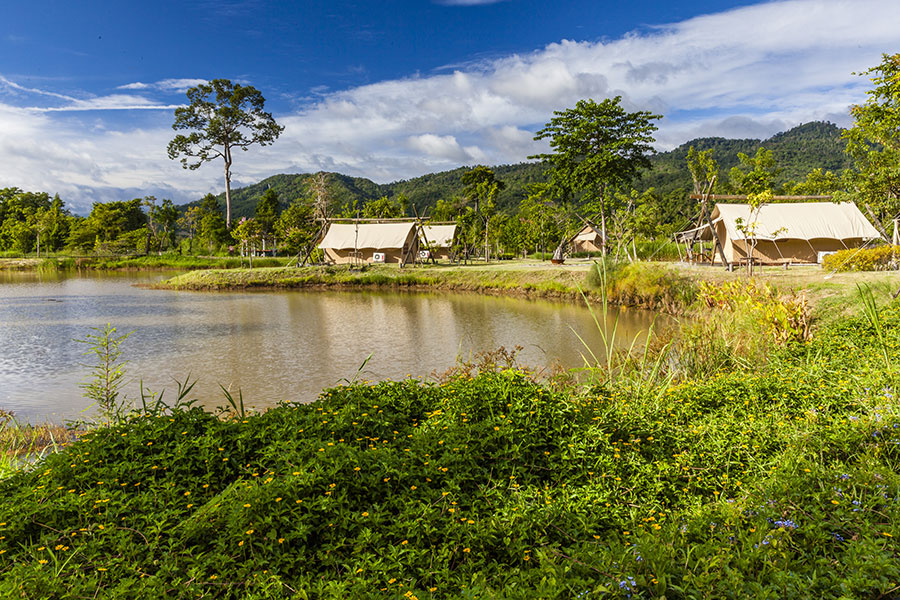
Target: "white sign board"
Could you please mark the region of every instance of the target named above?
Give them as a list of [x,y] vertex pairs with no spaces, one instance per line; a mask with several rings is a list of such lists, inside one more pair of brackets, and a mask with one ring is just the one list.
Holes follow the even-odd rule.
[[384,263],[385,261],[385,253],[380,252],[377,252],[373,253],[373,262],[376,263]]

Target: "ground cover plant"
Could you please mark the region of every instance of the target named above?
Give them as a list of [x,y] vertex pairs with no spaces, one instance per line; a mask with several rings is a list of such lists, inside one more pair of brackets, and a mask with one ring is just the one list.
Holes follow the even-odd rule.
[[465,369],[433,383],[410,381],[348,385],[327,391],[312,405],[286,404],[262,414],[217,416],[192,408],[135,413],[116,426],[99,428],[36,466],[0,481],[0,593],[3,597],[344,598],[350,597],[417,598],[717,598],[890,598],[898,593],[900,567],[894,538],[900,534],[900,420],[893,397],[900,339],[900,308],[896,304],[828,325],[810,341],[786,340],[771,347],[767,364],[645,386],[621,372],[585,389],[534,382],[527,373],[503,367],[477,374]]

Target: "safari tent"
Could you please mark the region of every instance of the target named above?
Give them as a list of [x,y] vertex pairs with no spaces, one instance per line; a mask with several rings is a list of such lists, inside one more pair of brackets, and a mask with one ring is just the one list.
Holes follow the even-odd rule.
[[449,260],[451,257],[451,251],[457,227],[455,223],[443,224],[426,225],[422,226],[422,238],[419,243],[423,249],[428,249],[431,253],[431,257],[437,260]]
[[596,228],[590,225],[586,224],[583,229],[572,238],[571,244],[573,253],[586,252],[602,252],[604,243],[601,235]]
[[[800,203],[776,203],[763,205],[758,213],[751,214],[751,207],[746,204],[717,204],[709,218],[722,243],[725,259],[730,264],[748,262],[753,237],[758,241],[752,256],[754,264],[813,264],[819,262],[825,254],[844,249],[858,247],[873,239],[881,238],[880,234],[853,203],[804,202]],[[676,234],[676,241],[691,245],[696,241],[715,240],[708,222],[699,227]],[[719,254],[715,249],[709,259],[714,263],[721,262]]]
[[338,264],[383,262],[404,265],[414,261],[418,250],[417,224],[412,222],[368,223],[332,223],[318,247],[323,250],[326,262]]

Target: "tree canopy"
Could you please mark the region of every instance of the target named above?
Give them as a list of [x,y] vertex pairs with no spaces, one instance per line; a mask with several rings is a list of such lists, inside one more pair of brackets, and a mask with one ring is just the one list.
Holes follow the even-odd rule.
[[882,223],[900,214],[900,54],[883,54],[881,63],[860,74],[871,78],[874,88],[868,91],[865,103],[851,106],[850,112],[855,124],[843,133],[847,143],[846,151],[854,159],[855,169],[847,175],[859,198],[859,202],[872,218]]

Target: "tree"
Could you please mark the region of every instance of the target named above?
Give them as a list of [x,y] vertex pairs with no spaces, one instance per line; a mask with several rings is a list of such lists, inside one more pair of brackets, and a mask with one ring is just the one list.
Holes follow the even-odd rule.
[[[145,204],[148,208],[148,225],[150,232],[157,242],[157,251],[161,252],[164,244],[168,244],[170,248],[175,246],[176,225],[178,220],[178,210],[170,199],[163,199],[160,205],[157,205],[153,196],[149,196],[145,198]],[[146,247],[149,253],[149,242]]]
[[867,100],[862,104],[851,106],[850,112],[855,124],[842,133],[847,142],[846,152],[854,159],[855,169],[849,173],[849,183],[856,190],[859,204],[866,211],[876,227],[885,235],[884,225],[900,213],[900,54],[882,54],[882,63],[860,74],[869,77],[875,87],[867,92]]
[[732,168],[728,174],[733,191],[738,194],[758,194],[768,191],[773,191],[775,186],[774,181],[781,171],[777,166],[772,151],[761,147],[757,151],[756,155],[752,157],[744,153],[737,153],[741,165]]
[[314,242],[318,227],[314,219],[314,208],[311,203],[303,199],[297,199],[286,209],[282,213],[275,225],[275,230],[285,250],[291,254],[298,255],[305,250]]
[[193,245],[194,237],[202,215],[200,207],[194,206],[186,209],[183,215],[177,221],[178,225],[187,231],[189,239],[189,252],[193,255]]
[[489,246],[490,221],[496,210],[496,199],[498,195],[506,186],[504,182],[497,180],[493,171],[485,166],[479,165],[461,175],[461,180],[464,185],[463,195],[466,201],[474,203],[474,211],[480,217],[484,236],[484,258],[487,263],[490,257]]
[[254,219],[258,222],[262,232],[263,248],[265,249],[266,240],[270,238],[275,232],[275,224],[278,218],[280,211],[280,206],[277,192],[273,189],[269,188],[258,201],[256,205]]
[[362,216],[365,218],[377,219],[398,218],[404,216],[403,199],[394,199],[383,196],[377,199],[367,202],[363,207]]
[[272,144],[284,130],[283,126],[277,124],[271,114],[264,111],[265,100],[261,93],[253,87],[233,83],[226,79],[217,79],[191,88],[186,93],[191,104],[176,109],[173,129],[191,131],[188,135],[179,134],[168,144],[168,155],[170,159],[180,158],[183,168],[195,170],[204,163],[219,158],[223,159],[226,191],[226,227],[231,227],[231,179],[232,151],[237,148],[246,151],[251,145],[258,144],[264,146]]
[[226,242],[228,238],[228,233],[226,225],[221,213],[217,198],[212,194],[207,194],[201,201],[199,208],[200,213],[198,232],[201,239],[207,246],[207,251],[211,254],[214,252],[215,248]]
[[[575,108],[554,112],[554,117],[535,136],[536,140],[548,139],[553,153],[532,156],[550,164],[550,184],[564,201],[577,197],[583,202],[595,203],[600,213],[602,233],[606,238],[606,220],[611,198],[611,191],[630,184],[643,170],[651,168],[648,155],[652,153],[653,133],[657,128],[653,121],[662,117],[647,111],[627,112],[621,105],[621,96],[598,103],[591,99],[577,101]],[[561,256],[568,238],[564,237],[556,251]]]
[[263,234],[261,225],[254,219],[242,218],[239,224],[231,230],[231,236],[241,245],[241,256],[248,255],[250,268],[252,269],[252,256],[262,238]]
[[711,219],[711,207],[709,201],[709,197],[715,189],[719,170],[718,164],[713,156],[713,149],[697,152],[691,145],[687,158],[688,167],[692,177],[694,193],[701,196],[701,223],[706,222],[710,228],[714,241],[715,247],[714,251],[718,251],[722,263],[727,269],[729,264],[724,253],[724,247],[717,230]]

